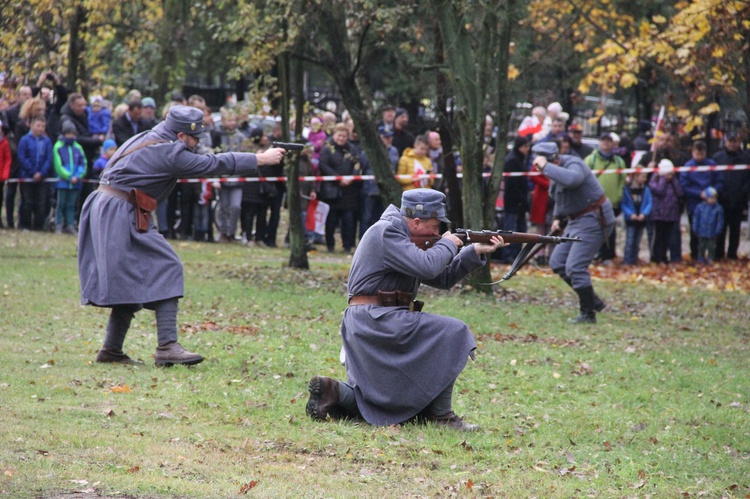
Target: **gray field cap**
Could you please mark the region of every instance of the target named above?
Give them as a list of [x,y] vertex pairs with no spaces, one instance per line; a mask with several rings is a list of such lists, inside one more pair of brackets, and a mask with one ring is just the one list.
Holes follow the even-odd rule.
[[535,144],[532,148],[532,152],[539,155],[550,156],[556,156],[559,152],[557,145],[553,142],[549,141],[546,141]]
[[446,215],[445,194],[436,190],[425,188],[419,188],[405,191],[402,195],[401,208],[400,210],[402,215],[411,218],[429,219],[434,218],[446,223],[450,223]]
[[196,137],[202,137],[205,128],[204,121],[204,111],[193,107],[181,105],[174,105],[170,110],[165,122],[168,129],[174,133],[184,133]]

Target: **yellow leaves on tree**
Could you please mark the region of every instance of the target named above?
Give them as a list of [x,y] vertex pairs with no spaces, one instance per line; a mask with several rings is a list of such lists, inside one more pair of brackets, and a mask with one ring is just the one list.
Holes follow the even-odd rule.
[[[138,0],[134,2],[122,2],[115,0],[9,0],[3,8],[3,15],[0,21],[0,70],[34,83],[41,72],[54,69],[65,80],[73,65],[77,68],[86,68],[86,74],[78,73],[79,82],[66,82],[71,87],[103,81],[107,77],[114,82],[118,79],[123,80],[123,68],[132,67],[141,59],[141,48],[154,39],[155,23],[161,20],[161,0]],[[113,71],[106,72],[103,63],[104,55],[114,50],[116,41],[121,41],[128,50],[117,49],[122,56],[122,67],[118,69],[117,76]],[[77,53],[80,60],[69,61],[71,43],[78,47]],[[78,37],[71,42],[71,36],[75,33]]]
[[557,3],[534,0],[529,6],[530,17],[529,25],[553,45],[563,42],[569,43],[570,49],[583,55],[586,59],[582,66],[587,72],[580,81],[578,90],[583,93],[611,93],[637,85],[641,77],[646,84],[653,78],[645,71],[648,66],[655,66],[672,78],[671,85],[682,87],[687,97],[684,107],[686,128],[690,130],[704,123],[704,116],[720,111],[719,106],[713,102],[716,89],[729,94],[736,93],[735,81],[750,73],[742,55],[748,53],[747,41],[750,37],[750,3],[738,1],[702,0],[681,1],[674,5],[676,12],[673,16],[657,12],[651,19],[635,19],[623,13],[617,3],[601,0],[564,0],[564,9]]
[[675,4],[676,13],[670,17],[658,13],[650,19],[637,20],[619,11],[617,5],[607,0],[566,0],[562,3],[534,0],[529,4],[530,24],[535,31],[545,36],[568,40],[573,50],[587,57],[583,66],[589,71],[579,84],[579,92],[589,92],[599,90],[610,92],[635,85],[639,74],[650,60],[673,75],[673,83],[684,88],[691,104],[704,101],[717,90],[731,94],[736,93],[735,81],[748,71],[746,58],[748,53],[747,41],[750,37],[750,1],[703,0],[682,1]]

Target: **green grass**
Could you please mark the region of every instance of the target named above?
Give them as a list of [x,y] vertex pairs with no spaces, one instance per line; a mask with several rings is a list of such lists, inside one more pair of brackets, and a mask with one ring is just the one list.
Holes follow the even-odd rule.
[[[237,246],[175,243],[186,269],[186,296],[180,303],[181,343],[208,359],[194,368],[154,368],[155,326],[152,312],[138,312],[126,343],[126,352],[147,362],[139,367],[95,365],[109,310],[79,306],[75,240],[69,237],[4,231],[0,235],[0,492],[11,497],[78,497],[81,490],[94,496],[159,497],[229,497],[244,493],[262,497],[654,497],[708,496],[746,497],[750,492],[750,422],[748,298],[744,293],[596,281],[597,288],[610,305],[596,326],[568,326],[576,304],[572,292],[556,278],[520,274],[487,298],[458,287],[450,292],[422,290],[429,312],[459,317],[470,326],[480,346],[476,362],[469,363],[456,384],[455,411],[484,429],[480,434],[461,434],[421,425],[380,428],[353,422],[316,423],[306,418],[307,382],[315,373],[344,378],[338,357],[348,261],[345,255],[312,254],[310,272],[287,269],[287,250],[261,250]],[[125,386],[131,391],[118,393],[111,388]]]

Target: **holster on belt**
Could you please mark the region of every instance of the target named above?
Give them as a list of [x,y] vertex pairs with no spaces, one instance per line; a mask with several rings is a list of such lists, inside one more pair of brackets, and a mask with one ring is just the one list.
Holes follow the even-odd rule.
[[128,199],[134,207],[136,227],[137,231],[143,233],[147,232],[148,230],[150,218],[150,213],[156,209],[157,203],[155,199],[149,196],[142,191],[134,188],[129,192]]

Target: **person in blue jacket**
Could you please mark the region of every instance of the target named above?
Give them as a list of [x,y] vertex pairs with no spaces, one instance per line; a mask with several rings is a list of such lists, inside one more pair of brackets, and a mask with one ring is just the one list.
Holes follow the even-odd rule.
[[624,187],[621,203],[621,207],[626,225],[626,239],[624,255],[624,263],[628,265],[634,265],[638,264],[638,255],[641,239],[646,226],[647,220],[651,212],[652,206],[652,195],[647,183],[648,174],[643,172],[633,174],[631,182]]
[[[683,188],[689,222],[691,227],[690,242],[691,259],[695,262],[698,258],[698,247],[699,239],[692,230],[693,222],[693,215],[696,208],[700,202],[706,200],[704,192],[707,187],[714,187],[718,193],[722,193],[724,185],[723,176],[721,172],[714,170],[707,171],[690,171],[682,172],[679,176],[679,180]],[[691,150],[692,158],[684,164],[685,167],[705,166],[716,166],[716,162],[707,157],[707,146],[704,141],[698,140],[693,145]]]
[[19,164],[19,179],[26,179],[20,184],[21,202],[19,224],[22,230],[43,230],[46,217],[46,204],[49,190],[43,180],[49,175],[52,165],[52,141],[45,135],[46,123],[45,117],[38,116],[32,119],[29,133],[25,135],[20,139],[17,152]]
[[707,187],[703,194],[704,199],[695,209],[693,218],[692,231],[699,241],[697,262],[709,264],[715,259],[716,245],[716,238],[721,232],[724,226],[724,212],[722,206],[717,203],[717,190],[712,187]]
[[56,222],[55,233],[60,235],[64,231],[69,234],[77,234],[74,214],[76,205],[80,196],[82,185],[81,179],[85,177],[87,166],[85,154],[81,146],[76,142],[77,130],[73,124],[67,122],[62,125],[62,135],[53,147],[53,163],[55,172],[59,179],[56,185],[57,193]]

